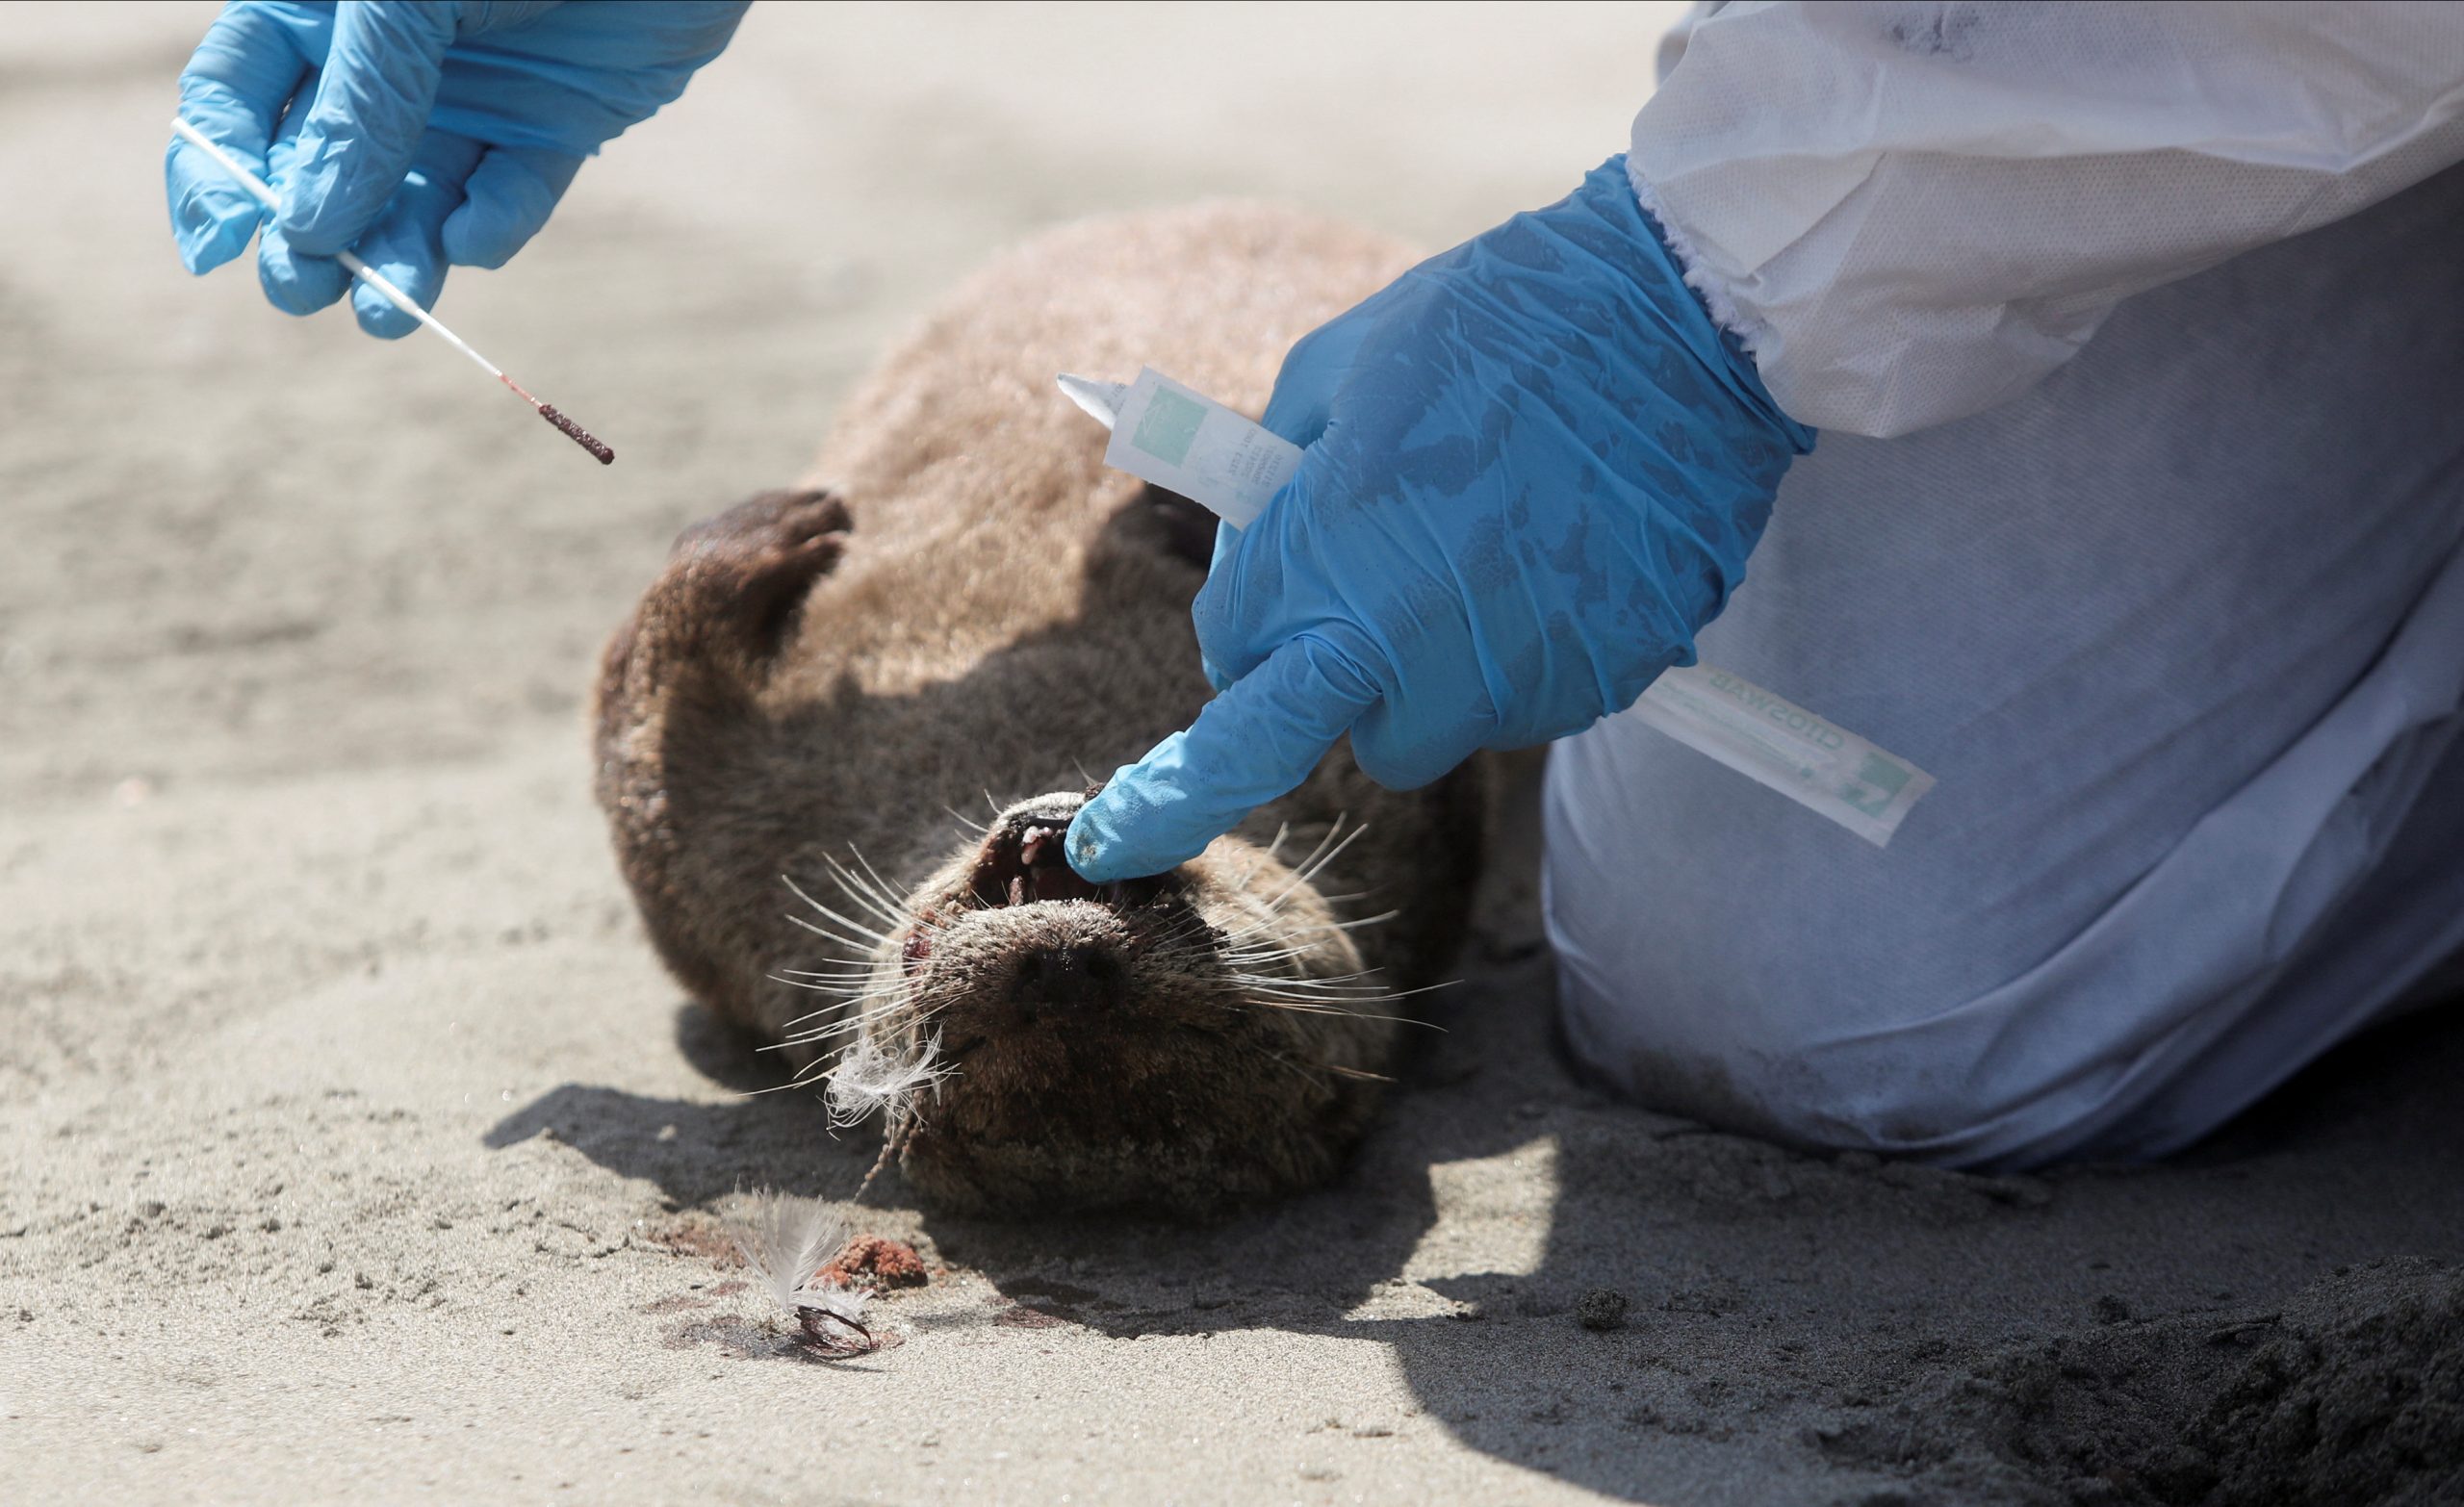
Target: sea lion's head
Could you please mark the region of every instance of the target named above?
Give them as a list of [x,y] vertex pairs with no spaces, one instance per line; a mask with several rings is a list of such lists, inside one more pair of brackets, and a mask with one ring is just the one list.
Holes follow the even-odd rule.
[[1026,1213],[1135,1205],[1194,1214],[1322,1182],[1370,1114],[1397,1029],[1391,1007],[1306,867],[1232,835],[1168,874],[1099,886],[1079,878],[1063,857],[1063,835],[1085,797],[1070,792],[1029,799],[1001,813],[977,842],[903,899],[858,881],[877,923],[898,915],[861,968],[852,1012],[823,1018],[849,1044],[833,1074],[834,1097],[886,1100],[903,1171],[928,1197],[946,1206]]

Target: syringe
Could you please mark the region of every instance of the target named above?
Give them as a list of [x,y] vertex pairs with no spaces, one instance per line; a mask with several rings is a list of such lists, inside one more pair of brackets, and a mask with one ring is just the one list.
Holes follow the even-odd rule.
[[[1625,713],[1880,846],[1886,845],[1909,810],[1934,784],[1933,778],[1907,761],[1731,673],[1700,663],[1664,671]],[[1246,418],[1147,368],[1130,384],[1062,374],[1060,391],[1111,431],[1105,464],[1197,501],[1237,529],[1250,524],[1297,469],[1304,452]]]

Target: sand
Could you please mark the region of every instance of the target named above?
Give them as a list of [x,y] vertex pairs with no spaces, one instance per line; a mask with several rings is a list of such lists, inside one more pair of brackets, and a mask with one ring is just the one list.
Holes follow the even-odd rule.
[[2353,1047],[2206,1148],[2170,1165],[1992,1180],[1792,1152],[1606,1102],[1571,1080],[1552,1047],[1527,848],[1506,856],[1439,1036],[1342,1185],[1211,1230],[1107,1220],[1006,1227],[932,1215],[892,1179],[863,1225],[917,1246],[931,1281],[877,1300],[899,1343],[845,1365],[801,1358],[715,1233],[734,1188],[844,1194],[873,1154],[800,1096],[684,1003],[643,941],[590,804],[578,701],[592,656],[683,524],[795,474],[850,379],[956,275],[1040,224],[1227,191],[1288,197],[1436,243],[1554,193],[1621,142],[1659,15],[1605,12],[1357,13],[831,12],[766,6],[684,103],[585,172],[547,239],[503,274],[458,274],[443,308],[464,332],[619,449],[604,473],[445,353],[267,312],[244,268],[192,282],[167,246],[156,170],[176,71],[207,8],[14,8],[0,63],[0,1494],[13,1501],[1645,1501],[1663,1504],[2459,1500],[2462,1030],[2436,1017]]

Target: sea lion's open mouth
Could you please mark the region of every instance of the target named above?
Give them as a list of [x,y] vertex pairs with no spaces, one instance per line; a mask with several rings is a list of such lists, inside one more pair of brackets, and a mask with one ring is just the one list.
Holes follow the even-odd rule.
[[1089,901],[1126,910],[1149,905],[1177,886],[1170,875],[1151,876],[1098,885],[1080,877],[1067,863],[1063,844],[1068,824],[1084,798],[1056,797],[1004,819],[985,839],[968,887],[975,900],[986,908],[1056,901]]
[[1139,1033],[1157,1023],[1151,986],[1158,976],[1186,972],[1186,964],[1150,967],[1159,948],[1171,953],[1207,949],[1214,935],[1194,910],[1191,878],[1178,872],[1098,885],[1071,870],[1063,852],[1067,826],[1086,797],[1055,792],[1003,811],[940,902],[924,904],[902,944],[902,969],[918,1013],[953,1039],[1064,1031],[1081,1044],[1120,1032]]

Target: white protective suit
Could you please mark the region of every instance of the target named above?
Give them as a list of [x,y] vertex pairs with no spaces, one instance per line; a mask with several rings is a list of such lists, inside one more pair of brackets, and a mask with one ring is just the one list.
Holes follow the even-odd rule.
[[1881,851],[1621,715],[1555,747],[1547,796],[1550,913],[1571,1044],[1601,1074],[1647,1103],[1802,1141],[1990,1165],[2165,1153],[2198,1137],[2371,1019],[2464,981],[2464,5],[1758,4],[1697,10],[1663,53],[1664,84],[1636,119],[1629,170],[1716,316],[1743,339],[1784,408],[1825,433],[1788,476],[1742,588],[1699,640],[1702,654],[1913,760],[1940,781]]

